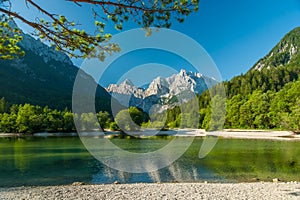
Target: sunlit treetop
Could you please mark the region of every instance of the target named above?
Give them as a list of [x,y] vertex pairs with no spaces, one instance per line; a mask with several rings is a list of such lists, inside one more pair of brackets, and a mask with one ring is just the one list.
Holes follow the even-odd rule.
[[[11,0],[0,0],[0,11],[8,16],[10,20],[18,20],[30,26],[35,30],[33,34],[53,46],[59,51],[65,52],[71,57],[81,58],[96,57],[103,61],[106,55],[121,51],[118,44],[110,43],[111,34],[105,31],[106,24],[112,22],[117,30],[122,30],[123,24],[129,21],[135,22],[139,26],[148,30],[149,27],[165,28],[170,28],[173,21],[184,22],[185,18],[191,13],[198,10],[199,0],[150,0],[146,1],[130,0],[64,0],[68,2],[74,3],[78,6],[85,4],[90,4],[93,8],[90,14],[94,16],[95,26],[95,30],[92,34],[78,28],[78,24],[71,19],[67,19],[63,13],[50,13],[46,8],[42,7],[33,0],[25,0],[27,7],[33,7],[45,15],[44,19],[38,18],[33,21],[25,18],[20,14],[11,9],[13,7]],[[25,55],[18,45],[18,41],[22,40],[19,30],[13,30],[5,20],[0,25],[0,33],[1,37],[0,44],[0,59],[12,59],[19,55]]]

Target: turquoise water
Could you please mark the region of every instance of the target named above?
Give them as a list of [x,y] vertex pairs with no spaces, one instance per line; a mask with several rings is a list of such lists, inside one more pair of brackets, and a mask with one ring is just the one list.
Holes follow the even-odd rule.
[[[202,181],[219,182],[232,182],[261,180],[265,181],[269,181],[274,178],[278,178],[285,181],[300,181],[300,143],[293,141],[247,140],[231,139],[219,139],[215,147],[205,159],[198,159],[198,153],[203,139],[195,139],[188,151],[178,160],[171,165],[156,172],[135,174],[122,172],[109,168],[91,156],[77,137],[20,137],[18,138],[0,138],[0,187],[31,185],[53,185],[70,184],[76,181],[80,181],[90,183],[111,183],[117,180],[122,183],[149,182],[198,182]],[[113,143],[126,150],[136,152],[144,152],[153,151],[162,147],[170,142],[171,138],[165,139],[112,139]]]

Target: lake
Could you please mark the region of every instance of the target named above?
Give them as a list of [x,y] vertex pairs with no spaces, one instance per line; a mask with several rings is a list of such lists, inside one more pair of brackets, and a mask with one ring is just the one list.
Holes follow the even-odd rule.
[[[151,182],[201,182],[205,181],[214,182],[268,181],[277,178],[284,181],[300,181],[300,143],[296,141],[249,140],[233,139],[219,139],[213,150],[203,159],[198,159],[198,153],[203,141],[201,138],[196,138],[186,153],[171,165],[156,172],[148,173],[128,173],[115,170],[104,165],[90,155],[78,137],[2,137],[0,140],[0,187],[36,185],[53,185],[70,184],[77,181],[96,184],[101,183],[112,183],[117,180],[122,183]],[[128,151],[139,152],[144,152],[153,151],[169,143],[173,139],[167,138],[137,139],[110,139],[113,143]]]

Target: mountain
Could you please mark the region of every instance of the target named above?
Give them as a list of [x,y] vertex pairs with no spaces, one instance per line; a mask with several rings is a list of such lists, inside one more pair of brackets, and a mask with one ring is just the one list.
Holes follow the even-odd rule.
[[299,63],[300,51],[300,27],[298,27],[293,30],[287,34],[285,36],[268,54],[268,55],[261,59],[256,63],[252,69],[261,71],[261,70],[265,68],[270,69],[275,68],[281,66],[283,66],[297,62]]
[[266,92],[270,90],[274,92],[278,92],[287,83],[295,81],[298,79],[300,72],[300,26],[291,31],[282,38],[279,42],[266,56],[261,59],[246,73],[239,76],[233,77],[230,81],[224,82],[226,89],[227,96],[230,98],[235,95],[239,94],[244,95],[250,94],[255,90],[261,90],[262,92]]
[[115,84],[110,84],[106,90],[107,92],[114,93],[122,94],[127,95],[133,95],[138,98],[143,98],[145,97],[144,93],[144,89],[143,88],[139,88],[132,83],[131,80],[127,79],[120,84],[119,85]]
[[[4,97],[10,104],[19,104],[28,103],[43,106],[48,106],[52,108],[63,109],[66,107],[71,108],[73,87],[74,81],[79,70],[79,68],[73,65],[69,57],[64,53],[55,51],[55,49],[46,45],[39,40],[34,38],[29,35],[22,33],[23,39],[19,44],[21,48],[25,51],[26,55],[14,60],[0,60],[0,97]],[[110,95],[100,86],[98,86],[96,94],[97,110],[107,110],[110,105]],[[95,82],[92,77],[82,71],[81,74],[87,81]]]
[[215,79],[206,77],[200,73],[190,72],[183,69],[178,73],[166,78],[160,77],[155,78],[151,83],[144,88],[140,88],[134,85],[131,81],[127,79],[123,82],[119,84],[110,84],[106,90],[108,92],[123,105],[128,106],[135,106],[139,107],[148,112],[156,105],[159,110],[155,110],[160,112],[176,105],[179,105],[189,100],[195,96],[195,94],[199,94],[218,83]]

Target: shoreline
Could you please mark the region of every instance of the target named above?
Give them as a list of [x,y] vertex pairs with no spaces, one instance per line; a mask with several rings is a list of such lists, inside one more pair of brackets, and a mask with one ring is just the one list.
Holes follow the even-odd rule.
[[34,186],[26,187],[4,188],[0,188],[0,200],[9,199],[132,199],[136,200],[141,199],[218,199],[299,199],[300,193],[300,183],[294,182],[290,182],[286,183],[282,182],[277,183],[265,182],[254,182],[250,183],[145,183],[123,184],[111,184],[89,185],[73,185],[51,186]]
[[[194,137],[198,138],[210,136],[228,139],[252,139],[273,140],[296,141],[300,141],[300,135],[294,133],[290,131],[274,130],[260,130],[248,129],[250,130],[244,129],[224,129],[223,131],[211,132],[207,132],[202,129],[174,129],[166,131],[162,131],[160,135],[155,135],[156,130],[147,130],[136,132],[132,132],[129,134],[138,138],[144,139],[150,138],[154,136],[158,136],[158,137],[162,136],[181,137]],[[0,133],[0,137],[78,137],[78,134],[76,132],[68,133],[51,133],[44,132],[40,133],[31,134],[11,133]],[[114,132],[107,131],[103,137],[103,133],[100,134],[96,132],[87,132],[86,136],[82,135],[79,137],[96,137],[113,138],[114,136],[118,137],[118,133]]]

